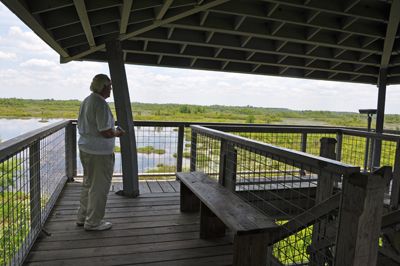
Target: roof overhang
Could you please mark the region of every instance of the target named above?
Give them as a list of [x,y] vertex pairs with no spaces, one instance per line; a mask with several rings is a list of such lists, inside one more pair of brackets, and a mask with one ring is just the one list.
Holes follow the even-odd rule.
[[61,63],[77,60],[94,61],[107,61],[105,43],[115,39],[120,39],[126,64],[133,64],[219,71],[349,82],[372,84],[378,84],[379,72],[381,68],[387,69],[387,84],[400,84],[400,44],[398,36],[398,28],[400,17],[400,0],[387,1],[381,0],[122,0],[0,0],[61,56]]

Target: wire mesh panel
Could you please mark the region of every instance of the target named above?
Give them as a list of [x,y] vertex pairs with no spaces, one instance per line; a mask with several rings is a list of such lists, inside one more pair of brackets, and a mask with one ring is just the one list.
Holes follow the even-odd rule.
[[[370,153],[370,149],[366,150],[366,146],[367,140],[365,137],[355,136],[345,134],[343,136],[341,157],[341,161],[346,163],[355,165],[363,167],[365,162],[365,157],[370,158],[371,154]],[[367,150],[367,155],[366,153]]]
[[291,149],[299,151],[301,151],[302,143],[302,134],[300,133],[265,133],[255,132],[257,133],[251,132],[243,132],[239,133],[232,133],[234,134],[243,137],[258,141],[275,145]]
[[[167,174],[171,175],[177,171],[178,147],[178,137],[179,127],[171,127],[155,126],[149,127],[135,127],[135,133],[137,150],[138,164],[138,169],[139,175],[150,174],[159,174],[157,175]],[[183,148],[182,171],[189,171],[190,146],[190,128],[185,128],[184,133]],[[115,160],[114,175],[122,175],[122,170],[121,147],[119,138],[116,138]],[[83,175],[83,169],[80,161],[78,159],[78,174]]]
[[31,143],[9,155],[0,162],[0,193],[2,202],[0,214],[0,250],[1,254],[0,261],[0,265],[17,265],[21,264],[30,248],[40,231],[66,180],[65,139],[65,129],[63,128],[48,135],[35,140]]

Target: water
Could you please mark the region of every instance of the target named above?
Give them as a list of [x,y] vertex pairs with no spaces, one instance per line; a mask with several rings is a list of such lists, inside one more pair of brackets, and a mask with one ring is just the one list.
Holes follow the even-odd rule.
[[[173,128],[159,127],[135,127],[135,133],[137,144],[137,148],[151,146],[155,149],[161,149],[166,152],[162,154],[149,153],[151,154],[138,153],[138,165],[139,173],[145,173],[151,170],[157,170],[157,165],[163,164],[169,166],[177,166],[177,159],[173,156],[177,151],[178,132],[173,130]],[[30,119],[26,120],[22,119],[0,119],[0,137],[3,142],[36,129],[37,129],[62,120],[63,119],[52,119],[45,123],[39,122],[41,119]],[[121,174],[122,172],[121,154],[116,152],[116,158],[114,172],[116,174]],[[78,175],[83,174],[81,163],[77,155],[77,167]],[[189,159],[183,158],[183,167],[189,167]],[[119,139],[118,137],[116,140],[116,146],[120,146]],[[77,141],[79,138],[79,134],[77,134]],[[185,141],[184,144],[191,142]]]

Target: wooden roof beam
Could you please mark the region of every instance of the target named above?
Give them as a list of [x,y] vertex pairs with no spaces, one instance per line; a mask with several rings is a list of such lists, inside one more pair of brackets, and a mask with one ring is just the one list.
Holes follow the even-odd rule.
[[218,57],[218,56],[221,52],[223,49],[224,48],[214,48],[214,56],[215,58]]
[[235,16],[234,19],[234,30],[238,30],[239,28],[246,18],[246,16]]
[[344,0],[343,3],[343,11],[346,12],[347,12],[352,8],[358,3],[361,1],[359,0]]
[[251,67],[251,71],[254,72],[262,65],[260,64],[252,64]]
[[210,32],[206,31],[205,34],[205,43],[209,43],[210,42],[212,37],[214,34],[214,32]]
[[121,16],[121,20],[119,24],[120,26],[120,34],[123,35],[126,33],[128,23],[132,5],[133,0],[123,0],[123,5],[119,7],[121,8],[119,9]]
[[309,23],[318,16],[321,12],[320,10],[309,10],[309,11],[305,13],[306,19],[305,18],[306,23]]
[[390,12],[388,25],[387,27],[386,34],[381,61],[381,69],[387,69],[389,63],[393,48],[397,33],[400,20],[400,0],[393,0],[393,1]]
[[[192,15],[201,12],[205,11],[211,8],[227,2],[231,0],[210,0],[200,6],[190,7],[177,8],[173,10],[175,12],[170,12],[169,16],[162,18],[164,19],[157,23],[147,23],[143,26],[142,24],[132,28],[129,33],[127,32],[124,36],[120,36],[120,41],[126,40],[143,33],[162,26]],[[110,41],[110,38],[113,38],[113,36],[109,36],[101,40],[101,44],[94,48],[82,52],[78,49],[75,49],[75,54],[68,58],[62,60],[64,63],[81,58],[81,57],[86,56],[92,53],[105,48],[105,42]],[[10,0],[8,1],[14,1]]]
[[226,27],[228,20],[224,19],[214,19],[212,23],[207,23],[203,26],[192,25],[191,19],[181,19],[179,22],[177,21],[164,26],[167,27],[174,27],[182,29],[201,31],[213,31],[217,33],[236,35],[250,36],[265,39],[271,39],[275,42],[277,41],[290,42],[319,45],[332,48],[337,48],[362,52],[367,52],[379,54],[380,52],[380,45],[373,43],[367,47],[361,48],[356,38],[349,39],[339,45],[337,43],[333,35],[326,33],[314,35],[312,40],[305,39],[305,32],[297,29],[292,29],[288,27],[283,31],[278,31],[275,35],[271,35],[268,28],[259,23],[243,23],[239,31],[235,31]]
[[50,11],[61,8],[69,6],[73,6],[73,0],[56,0],[58,1],[50,0],[46,0],[44,1],[27,1],[27,3],[32,14],[37,14]]
[[200,18],[199,25],[202,26],[203,26],[209,14],[209,13],[208,9],[207,11],[200,12]]
[[90,47],[95,47],[96,45],[92,31],[89,19],[84,1],[85,0],[74,0],[75,7],[78,13],[79,18],[83,28],[88,42]]
[[155,21],[161,21],[167,11],[171,5],[173,1],[174,0],[163,0],[163,5],[160,7],[156,7],[154,8],[155,14]]

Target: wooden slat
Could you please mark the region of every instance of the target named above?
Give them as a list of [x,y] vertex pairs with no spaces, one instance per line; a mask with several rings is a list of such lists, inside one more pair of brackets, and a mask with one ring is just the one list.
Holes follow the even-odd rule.
[[169,193],[170,192],[176,192],[174,188],[167,182],[164,180],[162,181],[157,181],[157,182],[161,188],[162,188],[163,192]]
[[207,176],[206,174],[198,172],[193,172],[189,173],[177,173],[177,177],[187,186],[190,186],[191,190],[215,213],[235,234],[244,234],[252,232],[269,231],[277,230],[278,226],[274,222],[259,211],[253,207],[247,204],[243,204],[243,200]]
[[313,224],[319,219],[324,216],[328,214],[339,207],[340,199],[341,195],[342,194],[338,193],[333,196],[325,201],[322,202],[316,206],[310,209],[306,212],[294,218],[290,221],[281,226],[279,231],[274,234],[270,241],[270,244],[273,244],[295,233],[300,231],[309,226]]
[[159,184],[155,181],[148,181],[147,183],[151,191],[151,193],[162,193],[163,191]]
[[139,186],[140,194],[151,193],[150,189],[146,181],[139,181]]
[[176,180],[168,180],[168,181],[173,188],[174,188],[176,192],[179,192],[180,190],[180,183]]

